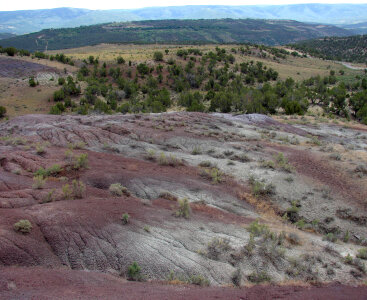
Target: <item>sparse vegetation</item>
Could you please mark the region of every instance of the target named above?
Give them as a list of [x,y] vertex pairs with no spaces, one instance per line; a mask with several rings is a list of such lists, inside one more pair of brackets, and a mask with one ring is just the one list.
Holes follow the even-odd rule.
[[123,226],[124,225],[125,225],[129,223],[130,215],[128,213],[124,213],[121,218]]
[[185,199],[179,199],[178,202],[179,207],[177,211],[176,212],[176,216],[178,217],[182,217],[187,219],[190,217],[191,211],[190,204],[187,198],[183,198]]
[[247,278],[250,282],[258,284],[261,283],[266,282],[270,282],[271,280],[271,278],[269,274],[265,271],[257,271],[259,272],[254,272],[247,276]]
[[74,168],[74,169],[78,170],[88,168],[88,155],[89,154],[83,153],[78,156],[75,157]]
[[119,196],[125,195],[126,196],[130,196],[130,193],[127,188],[123,186],[119,183],[115,183],[110,185],[109,190],[112,195]]
[[13,225],[14,230],[18,232],[20,232],[24,234],[30,233],[32,229],[32,225],[30,221],[25,219],[24,220],[20,220]]
[[133,281],[142,281],[143,279],[142,273],[141,272],[141,268],[138,264],[137,262],[133,262],[128,268],[127,273],[127,279]]
[[37,175],[33,177],[33,183],[32,188],[35,189],[42,189],[46,181],[46,179],[41,175]]

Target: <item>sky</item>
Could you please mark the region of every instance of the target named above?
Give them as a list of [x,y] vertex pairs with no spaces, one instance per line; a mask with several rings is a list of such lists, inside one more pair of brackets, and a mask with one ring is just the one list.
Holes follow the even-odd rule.
[[2,0],[1,2],[0,11],[24,10],[33,9],[43,9],[61,7],[70,7],[94,9],[127,9],[157,6],[171,6],[194,5],[261,5],[288,4],[311,3],[345,3],[349,4],[354,3],[367,3],[367,0],[356,1],[342,0],[334,0],[330,1],[318,0],[287,0],[272,1],[268,0],[223,0],[136,0],[132,1],[120,0],[105,0],[101,1],[91,0],[60,0],[56,1],[44,0],[24,0],[12,1]]

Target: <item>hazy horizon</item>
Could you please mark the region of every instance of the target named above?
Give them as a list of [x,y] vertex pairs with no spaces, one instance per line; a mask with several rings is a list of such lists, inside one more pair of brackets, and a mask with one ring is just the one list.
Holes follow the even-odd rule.
[[243,1],[235,0],[230,0],[225,3],[221,0],[213,0],[208,3],[210,1],[204,0],[176,0],[172,1],[164,0],[155,1],[143,0],[139,0],[129,3],[122,4],[114,0],[107,0],[102,3],[83,0],[79,1],[77,6],[75,6],[75,1],[66,0],[58,1],[56,6],[50,5],[49,1],[41,0],[36,0],[31,2],[25,1],[3,3],[0,11],[38,10],[39,9],[70,8],[74,8],[96,10],[127,9],[135,9],[153,7],[164,7],[187,6],[221,6],[219,5],[228,6],[253,6],[264,5],[269,6],[286,5],[309,4],[344,4],[348,5],[359,4],[367,4],[367,1],[352,1],[347,4],[345,0],[337,1],[304,1],[290,0],[278,1],[276,4],[272,1],[266,0],[254,2],[247,0]]

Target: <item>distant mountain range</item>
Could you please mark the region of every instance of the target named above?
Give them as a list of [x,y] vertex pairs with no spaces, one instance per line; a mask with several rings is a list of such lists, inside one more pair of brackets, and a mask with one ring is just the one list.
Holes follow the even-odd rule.
[[349,31],[335,26],[306,23],[286,20],[223,19],[207,20],[159,20],[112,23],[61,29],[48,29],[35,33],[23,35],[8,39],[1,40],[0,44],[4,47],[12,46],[32,51],[54,50],[79,47],[104,43],[169,43],[173,44],[242,43],[251,43],[271,45],[287,44],[293,42],[325,36],[345,36],[350,35]]
[[0,31],[0,40],[5,39],[6,39],[16,36],[16,35],[9,33],[1,33]]
[[165,7],[155,7],[127,10],[93,10],[74,8],[62,8],[39,10],[9,11],[4,11],[0,12],[0,32],[5,32],[17,34],[22,34],[39,31],[43,29],[54,28],[76,27],[83,25],[90,25],[103,23],[142,20],[185,19],[216,19],[225,18],[242,19],[246,18],[261,19],[289,19],[304,22],[311,22],[327,24],[333,24],[348,25],[367,21],[367,4],[301,4],[297,5],[278,5],[266,6],[262,5],[244,6],[187,6]]

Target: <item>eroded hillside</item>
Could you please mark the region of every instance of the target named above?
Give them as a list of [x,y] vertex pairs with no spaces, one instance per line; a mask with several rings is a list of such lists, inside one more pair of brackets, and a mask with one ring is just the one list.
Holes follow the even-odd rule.
[[[191,283],[216,286],[268,282],[280,283],[295,282],[336,282],[357,285],[365,280],[365,248],[367,241],[366,217],[367,173],[367,126],[346,124],[306,117],[275,120],[263,115],[210,114],[181,112],[174,113],[131,115],[98,115],[82,116],[26,115],[0,124],[0,216],[0,264],[7,273],[3,289],[11,291],[12,274],[23,271],[14,267],[41,267],[40,274],[44,268],[65,269],[71,275],[76,270],[89,270],[126,278],[130,277],[129,268],[134,261],[140,266],[139,279]],[[13,225],[21,220],[29,220],[28,224]]]

